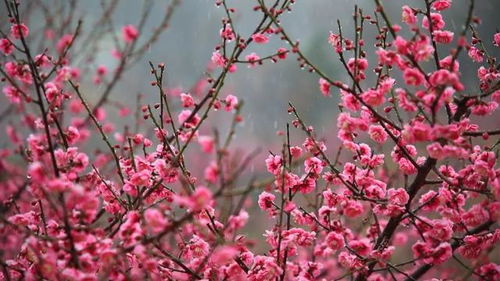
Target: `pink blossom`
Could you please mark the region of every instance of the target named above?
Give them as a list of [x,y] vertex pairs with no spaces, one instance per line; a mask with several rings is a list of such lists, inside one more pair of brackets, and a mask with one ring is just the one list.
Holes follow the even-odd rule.
[[[458,60],[453,60],[453,58],[452,56],[448,56],[444,58],[439,62],[440,67],[445,68],[449,70],[454,72],[458,72],[459,70],[459,64]],[[453,61],[453,67],[451,64]]]
[[73,42],[73,38],[74,39],[72,34],[64,34],[59,40],[56,47],[59,53],[60,53],[64,52]]
[[351,270],[357,270],[362,269],[363,265],[362,261],[357,258],[354,254],[350,254],[345,251],[344,251],[340,253],[338,257],[338,261],[343,267],[348,268]]
[[331,96],[330,91],[330,86],[331,86],[329,82],[322,78],[319,79],[320,90],[323,95],[323,96],[327,97]]
[[464,237],[464,245],[459,248],[458,247],[458,252],[463,256],[466,258],[470,259],[474,259],[478,258],[481,252],[482,248],[482,244],[484,243],[484,239],[479,238],[472,235],[468,235]]
[[388,192],[389,202],[392,204],[399,205],[401,206],[406,205],[409,200],[409,196],[407,192],[403,189],[401,188],[397,188],[399,189],[389,189]]
[[229,112],[236,109],[238,105],[238,99],[236,96],[232,95],[227,95],[225,99],[225,106],[224,110]]
[[405,83],[408,85],[418,86],[424,83],[425,79],[423,74],[417,69],[413,68],[408,68],[404,71],[404,75]]
[[395,90],[395,92],[398,96],[399,104],[405,111],[411,112],[415,112],[417,109],[417,107],[414,102],[411,101],[408,97],[406,91],[400,88],[399,88]]
[[16,39],[19,39],[28,37],[29,33],[29,29],[25,24],[21,23],[19,24],[13,24],[10,29],[10,36]]
[[224,246],[217,248],[214,252],[211,258],[212,262],[220,266],[231,263],[237,256],[239,252],[237,248],[236,247],[228,246]]
[[436,247],[432,247],[424,242],[417,242],[412,248],[415,258],[423,258],[424,263],[435,264],[433,265],[441,264],[449,259],[452,255],[452,249],[450,244],[445,242],[440,244]]
[[465,224],[466,225],[470,227],[474,227],[479,225],[489,220],[489,214],[482,206],[478,205],[474,205],[474,206],[462,215],[462,219]]
[[442,30],[437,30],[433,31],[433,37],[436,42],[443,44],[448,44],[452,42],[454,34],[453,32]]
[[211,58],[212,63],[219,67],[225,67],[227,60],[222,55],[219,51],[214,51]]
[[500,32],[496,33],[494,35],[494,41],[493,39],[494,44],[496,47],[500,47]]
[[485,277],[485,279],[490,280],[496,280],[500,279],[500,266],[497,264],[491,262],[481,266],[478,271],[480,275]]
[[326,166],[326,163],[315,157],[311,157],[311,158],[306,159],[304,163],[306,173],[319,174],[322,172],[324,166]]
[[214,145],[214,140],[212,137],[208,136],[199,136],[198,138],[198,142],[202,148],[202,150],[206,153],[210,153],[213,151]]
[[344,208],[344,213],[346,216],[354,218],[362,214],[364,210],[364,209],[360,202],[350,200],[346,202]]
[[244,58],[249,62],[249,68],[251,68],[255,67],[258,62],[260,59],[260,58],[256,53],[252,53],[248,55]]
[[66,137],[69,144],[74,145],[79,140],[81,135],[80,134],[79,130],[75,127],[71,126],[69,126],[66,133]]
[[441,144],[437,143],[433,143],[427,146],[427,151],[430,157],[440,160],[446,158],[446,153]]
[[128,213],[128,214],[124,223],[120,226],[118,234],[120,238],[124,241],[125,245],[130,245],[138,241],[143,234],[143,231],[140,225],[140,217],[137,211],[132,211]]
[[309,232],[304,230],[300,228],[291,228],[283,233],[283,238],[289,242],[290,243],[296,244],[297,246],[308,247],[306,246],[311,246],[315,240],[316,234],[315,232]]
[[152,209],[147,209],[144,213],[144,217],[147,224],[153,231],[155,233],[162,232],[160,231],[164,230],[168,223],[161,212],[159,210],[151,208]]
[[498,106],[498,103],[494,101],[490,101],[492,102],[482,102],[477,104],[472,107],[472,110],[471,110],[474,115],[484,116],[493,114],[493,112],[495,112]]
[[433,220],[431,223],[432,227],[429,229],[430,230],[425,232],[424,236],[428,239],[444,242],[448,241],[452,238],[453,232],[452,223],[449,221],[445,219],[440,219],[442,220]]
[[220,30],[220,34],[221,38],[225,39],[226,40],[230,41],[234,40],[235,36],[235,35],[230,25],[225,25],[223,29]]
[[254,258],[254,262],[251,268],[248,272],[248,281],[269,281],[273,280],[281,275],[282,270],[275,262],[274,258],[265,256],[257,256]]
[[361,94],[361,97],[366,104],[373,106],[378,106],[384,103],[385,102],[385,98],[383,92],[377,89],[370,89]]
[[349,70],[353,73],[356,71],[363,71],[367,69],[368,67],[368,61],[365,59],[356,59],[352,58],[350,59],[349,59],[347,64],[349,68]]
[[482,51],[475,47],[470,47],[468,51],[468,54],[471,59],[475,62],[482,62],[484,59],[484,55]]
[[212,202],[213,196],[212,192],[207,188],[203,186],[198,186],[200,187],[197,187],[193,194],[186,199],[188,200],[181,200],[181,202],[185,201],[184,202],[191,211],[195,212],[200,211],[205,208],[209,206]]
[[342,43],[340,39],[340,36],[331,32],[330,33],[328,39],[328,41],[333,48],[334,48],[337,53],[340,53],[342,50]]
[[21,92],[16,88],[12,86],[8,85],[5,85],[2,90],[4,94],[10,102],[14,104],[18,104],[21,103]]
[[293,158],[299,158],[302,154],[302,148],[301,148],[298,146],[292,146],[294,147],[290,147],[290,151],[292,155]]
[[417,18],[413,10],[408,6],[406,5],[402,7],[402,21],[409,25],[415,25],[417,21]]
[[365,71],[368,67],[368,62],[367,60],[363,58],[359,58],[357,59],[351,58],[347,63],[348,68],[350,72],[354,75],[356,80],[362,80],[366,79],[366,76]]
[[267,36],[261,33],[256,33],[251,36],[252,40],[256,42],[258,44],[263,44],[268,43],[269,39]]
[[29,211],[31,212],[20,214],[14,215],[9,217],[8,220],[11,223],[18,226],[23,226],[36,225],[40,220],[36,213],[33,211]]
[[216,162],[212,161],[205,169],[204,174],[204,179],[213,184],[217,181],[218,177],[220,171],[218,166]]
[[375,184],[372,184],[367,187],[364,190],[367,197],[371,199],[381,199],[385,197],[385,187]]
[[357,98],[353,95],[345,91],[341,90],[341,96],[343,106],[352,111],[359,111],[361,107],[361,104]]
[[188,93],[181,93],[181,98],[182,106],[186,108],[194,106],[194,100],[192,96]]
[[378,86],[380,88],[378,88],[384,95],[390,92],[395,83],[395,79],[388,77],[382,80],[381,80]]
[[387,65],[391,65],[391,66],[395,64],[399,64],[401,60],[400,56],[395,52],[393,51],[389,51],[382,48],[379,48],[376,52],[378,56],[378,60],[379,64]]
[[417,37],[417,39],[411,45],[411,50],[413,58],[417,61],[424,61],[429,59],[432,55],[435,50],[434,49],[431,44],[429,36],[421,35]]
[[21,142],[21,140],[17,131],[13,126],[9,125],[7,125],[6,132],[7,136],[8,136],[12,143],[16,144],[20,144]]
[[408,54],[410,46],[411,46],[409,42],[402,37],[401,36],[397,36],[395,40],[393,42],[394,46],[395,46],[398,53],[404,55]]
[[314,191],[316,187],[316,181],[314,177],[310,176],[304,175],[299,182],[294,185],[294,188],[298,189],[298,191],[304,194],[310,193]]
[[129,183],[135,186],[145,186],[149,185],[150,180],[151,176],[151,171],[145,169],[145,170],[140,171],[135,173],[130,177],[130,181]]
[[282,160],[281,156],[277,155],[269,155],[265,162],[266,162],[267,170],[271,173],[275,175],[279,174],[280,173],[282,164]]
[[369,134],[371,139],[377,142],[382,144],[386,142],[388,137],[388,135],[387,133],[382,126],[378,125],[371,125],[369,129]]
[[438,199],[438,195],[440,194],[435,191],[431,190],[421,196],[419,202],[423,207],[423,210],[425,210],[429,211],[434,210],[438,207],[440,203]]
[[281,47],[279,48],[278,48],[276,52],[279,59],[283,60],[286,59],[288,52],[289,51],[285,48]]
[[247,223],[249,219],[249,214],[245,211],[239,211],[241,212],[237,215],[233,215],[229,218],[228,223],[231,229],[235,230],[243,228]]
[[440,69],[431,74],[430,78],[429,76],[429,81],[431,85],[436,86],[443,86],[452,85],[450,86],[456,85],[460,83],[458,78],[456,74],[445,69]]
[[273,207],[275,197],[273,194],[266,192],[262,192],[259,196],[258,200],[258,204],[261,209],[267,211],[274,209],[274,205]]
[[368,239],[364,238],[366,239],[352,240],[349,243],[349,247],[350,247],[359,254],[363,256],[364,256],[368,255],[371,251],[372,250],[372,246]]
[[333,231],[329,233],[328,234],[325,238],[325,242],[328,247],[334,251],[336,251],[344,247],[345,243],[344,242],[344,238],[340,233],[334,232]]
[[430,126],[426,123],[418,121],[417,121],[410,125],[405,125],[404,131],[402,133],[403,138],[409,143],[421,142],[426,141],[432,140],[433,137],[432,132],[433,132]]
[[432,6],[433,9],[439,11],[445,10],[451,7],[452,3],[452,0],[436,0],[438,1],[434,1],[431,6]]
[[[432,23],[433,30],[439,30],[445,27],[445,23],[440,13],[431,13],[430,16]],[[427,29],[429,29],[429,18],[426,16],[425,16],[422,21],[422,26]]]
[[200,118],[197,114],[190,118],[189,117],[191,116],[192,112],[191,110],[183,110],[178,116],[178,121],[179,123],[184,125],[184,127],[190,128],[194,127],[200,122]]
[[407,159],[406,158],[402,158],[398,161],[399,167],[403,172],[404,174],[411,175],[416,173],[417,171],[417,169],[414,164]]
[[182,256],[186,259],[201,258],[205,256],[209,253],[210,247],[210,245],[202,238],[196,235],[193,235],[193,238],[190,240],[188,242],[185,246],[184,250],[182,252]]
[[96,73],[97,71],[97,75],[102,76],[106,75],[108,72],[108,70],[106,66],[104,65],[99,65],[97,68]]
[[5,55],[9,55],[13,52],[14,48],[13,44],[6,38],[2,38],[1,40],[0,38],[0,51]]
[[139,35],[139,33],[135,26],[131,25],[126,25],[122,27],[122,36],[123,40],[127,43],[131,43],[137,39]]

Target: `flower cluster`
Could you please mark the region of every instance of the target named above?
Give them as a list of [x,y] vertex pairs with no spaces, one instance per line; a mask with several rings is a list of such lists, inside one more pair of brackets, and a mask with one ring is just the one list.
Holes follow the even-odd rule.
[[[163,80],[169,70],[165,64],[148,62],[152,81],[147,82],[158,99],[154,104],[139,102],[137,110],[111,98],[113,90],[134,62],[143,61],[148,49],[165,29],[180,0],[172,0],[156,30],[147,33],[143,28],[151,9],[146,6],[137,24],[126,24],[117,37],[111,15],[116,3],[104,3],[103,19],[96,24],[96,34],[69,20],[58,26],[47,12],[47,30],[38,49],[29,17],[22,13],[26,1],[5,0],[8,28],[0,33],[0,70],[5,111],[0,116],[9,143],[0,148],[0,280],[127,280],[278,281],[293,280],[448,280],[462,276],[479,280],[500,280],[500,270],[495,253],[500,237],[500,171],[498,164],[499,129],[483,129],[496,116],[500,95],[500,66],[493,55],[500,47],[500,33],[490,35],[491,40],[480,39],[472,0],[463,31],[445,21],[450,9],[464,10],[450,0],[422,0],[423,8],[402,6],[401,25],[394,24],[379,0],[373,16],[354,9],[354,32],[351,38],[341,24],[325,38],[347,75],[333,80],[307,58],[279,20],[294,8],[295,0],[276,0],[274,5],[258,0],[252,12],[262,18],[248,35],[241,33],[231,1],[215,0],[224,14],[213,51],[203,75],[190,89],[168,89]],[[299,67],[319,76],[319,99],[338,97],[340,112],[332,124],[337,133],[334,141],[319,136],[313,126],[309,126],[293,103],[289,103],[290,124],[277,135],[283,136],[282,151],[271,151],[260,169],[264,177],[240,186],[248,177],[255,152],[239,152],[230,146],[238,124],[244,120],[241,97],[224,89],[224,80],[236,72],[241,64],[254,69],[265,63],[285,60],[296,55]],[[114,38],[113,65],[97,63],[90,49],[99,47],[100,31]],[[227,134],[209,132],[210,118],[219,108],[230,124]],[[282,47],[269,54],[257,54],[254,45],[264,45],[274,41]],[[477,69],[475,79],[467,79],[460,73],[464,65]],[[252,227],[259,222],[268,229],[256,236]],[[128,122],[122,130],[114,119],[118,116]],[[303,135],[303,140],[294,144],[289,134]],[[94,101],[85,93],[103,91]],[[376,32],[375,38],[364,38],[368,29]],[[81,66],[79,56],[92,63]]]

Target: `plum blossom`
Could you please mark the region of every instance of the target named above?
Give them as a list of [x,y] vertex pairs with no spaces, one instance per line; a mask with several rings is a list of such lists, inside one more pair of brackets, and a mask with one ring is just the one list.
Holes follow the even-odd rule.
[[452,0],[436,0],[438,1],[434,1],[431,6],[432,6],[433,9],[439,11],[445,10],[451,7],[452,3]]
[[244,58],[249,62],[249,68],[251,68],[255,67],[258,62],[260,59],[260,58],[256,53],[252,53],[248,55]]
[[10,29],[10,35],[12,38],[19,39],[28,37],[29,33],[29,29],[24,23],[21,23],[17,24],[13,24]]
[[319,79],[320,90],[323,95],[323,96],[327,97],[330,96],[330,88],[331,86],[329,82],[322,78]]
[[388,137],[388,135],[384,128],[382,126],[378,125],[373,125],[369,127],[369,132],[370,138],[378,143],[380,143],[382,144],[386,142]]
[[0,38],[0,50],[5,56],[9,55],[13,52],[14,48],[14,47],[10,40],[6,38],[2,38],[1,40]]
[[[380,281],[404,278],[442,280],[462,277],[451,259],[463,260],[475,270],[470,279],[499,280],[500,270],[489,254],[498,246],[500,231],[495,227],[500,217],[500,184],[497,141],[499,133],[494,122],[500,101],[498,58],[491,45],[500,46],[500,33],[481,38],[476,29],[463,35],[462,23],[449,24],[451,0],[437,0],[402,6],[401,18],[392,18],[386,7],[377,5],[374,11],[355,10],[356,30],[347,30],[351,23],[341,22],[338,33],[327,34],[334,59],[308,57],[310,43],[297,40],[303,36],[290,32],[281,17],[301,8],[287,0],[272,7],[261,0],[249,15],[261,16],[263,21],[244,20],[254,32],[248,37],[236,19],[247,18],[247,9],[236,9],[232,1],[214,1],[222,10],[220,31],[212,34],[211,46],[196,45],[208,54],[196,80],[177,79],[183,72],[154,61],[149,50],[165,30],[184,27],[168,22],[177,5],[167,6],[164,20],[152,29],[123,25],[117,38],[112,28],[92,27],[67,33],[65,27],[76,27],[81,10],[74,6],[74,16],[62,21],[38,21],[28,12],[25,0],[10,6],[7,30],[0,39],[3,108],[0,115],[6,136],[0,150],[0,211],[5,218],[0,226],[1,280],[154,280],[301,281],[346,279]],[[275,124],[275,133],[263,138],[264,124],[235,95],[241,75],[233,76],[241,64],[251,68],[269,61],[276,65],[293,56],[289,63],[309,72],[323,96],[340,95],[323,106],[305,90],[300,100],[281,101],[287,120]],[[281,78],[271,64],[243,75],[254,75],[261,80]],[[152,61],[146,65],[149,82],[129,70],[137,61]],[[323,60],[345,69],[345,75],[332,75],[315,63]],[[118,61],[106,64],[95,52],[98,47]],[[136,95],[126,82],[133,77],[138,86],[149,86]],[[481,25],[480,13],[472,11],[473,16],[468,24],[474,28]],[[97,12],[97,18],[114,19],[113,9]],[[42,50],[37,44],[29,30],[41,30]],[[259,95],[253,95],[256,103],[273,108],[269,97],[261,102]],[[103,45],[100,38],[118,39],[116,46]],[[271,38],[277,39],[274,47],[264,48]],[[453,13],[468,12],[457,4]],[[399,258],[412,255],[411,263]],[[250,127],[237,125],[248,119]],[[279,79],[286,89],[290,81]],[[144,19],[150,16],[147,4]],[[165,52],[168,61],[176,58]],[[262,48],[262,58],[255,52]]]
[[139,33],[135,26],[133,25],[126,25],[122,27],[122,36],[123,40],[127,43],[131,43],[137,39],[139,35]]
[[256,33],[251,36],[252,40],[259,44],[264,44],[268,42],[269,40],[269,38],[265,35],[261,33]]

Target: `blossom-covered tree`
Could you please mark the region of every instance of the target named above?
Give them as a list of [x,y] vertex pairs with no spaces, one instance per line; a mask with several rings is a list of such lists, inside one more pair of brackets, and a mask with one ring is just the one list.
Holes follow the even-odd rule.
[[[294,0],[255,0],[254,15],[260,18],[251,34],[242,34],[233,18],[237,12],[227,0],[214,1],[224,12],[218,39],[204,75],[190,90],[178,92],[163,84],[169,70],[165,63],[149,63],[151,81],[145,81],[157,94],[156,104],[141,103],[136,110],[109,97],[132,64],[148,61],[146,51],[166,29],[181,0],[172,0],[154,31],[144,31],[144,21],[151,16],[147,5],[137,23],[115,28],[110,17],[118,1],[103,2],[103,10],[94,27],[86,31],[71,12],[59,25],[46,10],[47,25],[41,40],[35,40],[29,22],[30,1],[4,0],[7,28],[0,33],[2,103],[9,104],[1,115],[7,143],[0,148],[0,263],[2,280],[250,280],[500,280],[500,269],[495,252],[500,235],[500,172],[497,163],[500,129],[484,129],[484,123],[495,119],[500,98],[500,67],[495,56],[500,46],[500,33],[479,36],[480,19],[474,16],[475,1],[461,8],[468,15],[462,26],[455,29],[444,20],[453,0],[421,0],[418,7],[402,6],[401,21],[389,18],[381,0],[376,0],[373,14],[354,7],[353,23],[338,23],[337,29],[324,37],[347,74],[345,81],[328,76],[303,53],[298,42],[290,36],[280,19],[292,11]],[[238,123],[244,119],[242,100],[224,90],[224,81],[242,66],[256,68],[267,62],[276,62],[297,57],[298,66],[319,77],[317,100],[338,95],[341,110],[337,118],[337,139],[329,140],[320,136],[289,101],[290,122],[279,134],[283,140],[282,150],[271,152],[261,167],[268,175],[238,187],[256,153],[251,151],[237,152],[230,148]],[[115,66],[102,65],[93,55],[104,33],[113,36]],[[201,134],[201,130],[219,108],[226,114],[229,125],[228,133]],[[247,224],[256,216],[252,201],[271,225],[257,240],[249,238]],[[272,54],[258,54],[253,45],[269,43],[273,39],[283,45]],[[122,129],[106,113],[116,108],[120,117],[136,117]],[[461,63],[477,67],[477,78],[465,80],[461,73]],[[200,160],[208,163],[200,175],[191,170]],[[303,136],[303,141],[293,144],[290,134]],[[88,92],[100,92],[97,100],[90,102]],[[328,150],[327,143],[340,143],[337,150]],[[369,30],[376,32],[375,38],[365,38]],[[365,42],[374,42],[376,52],[366,46]],[[98,150],[93,144],[93,136],[99,136]],[[186,153],[195,148],[196,155]]]

